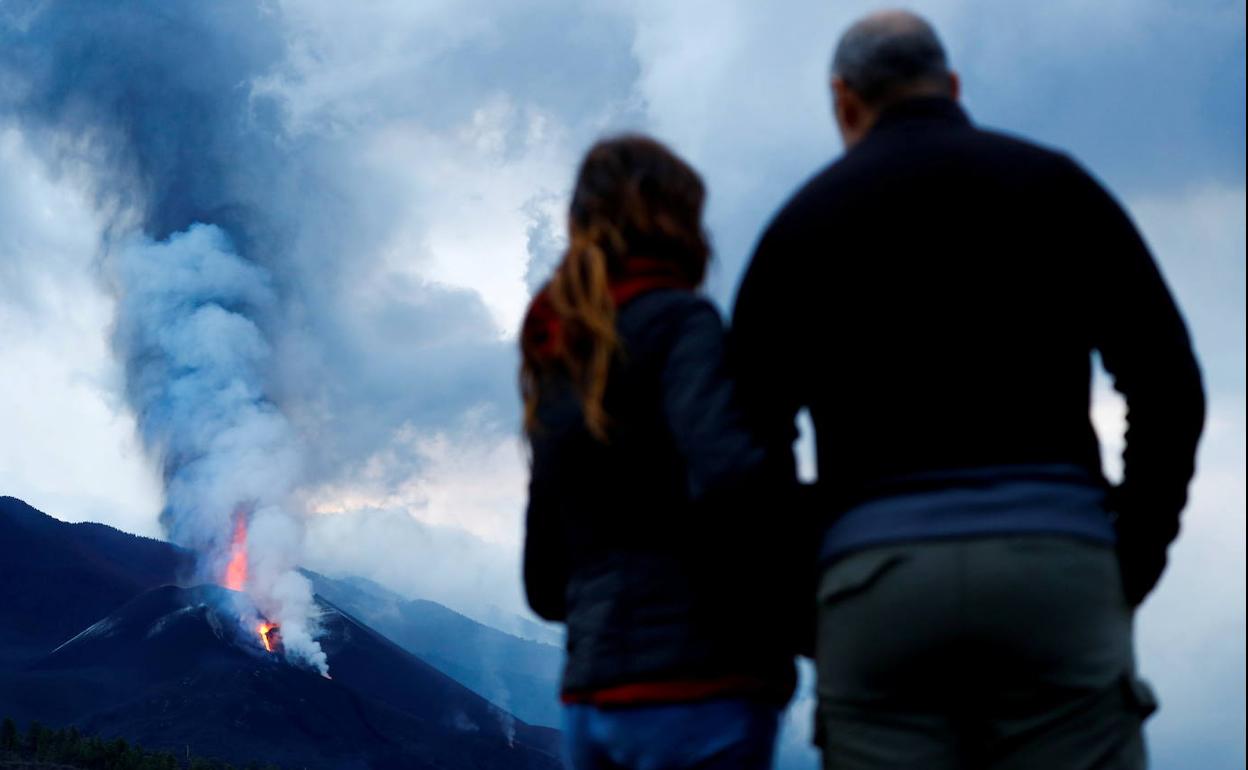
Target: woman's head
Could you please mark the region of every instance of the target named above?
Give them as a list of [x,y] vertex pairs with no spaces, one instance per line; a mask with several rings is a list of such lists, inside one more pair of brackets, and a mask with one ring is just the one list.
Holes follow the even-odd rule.
[[569,211],[569,256],[574,245],[594,243],[603,251],[608,271],[613,277],[623,272],[630,257],[669,261],[683,272],[694,285],[701,284],[710,250],[700,221],[706,192],[701,178],[691,167],[660,143],[645,136],[624,136],[599,142],[587,154],[580,168]]
[[703,281],[710,251],[701,220],[706,189],[696,171],[665,147],[649,137],[631,135],[600,141],[589,150],[579,170],[569,212],[568,248],[550,281],[535,300],[521,336],[522,357],[521,388],[526,406],[526,428],[536,428],[536,408],[543,379],[553,375],[567,377],[580,398],[589,430],[605,440],[607,420],[602,401],[609,369],[619,346],[615,324],[618,289],[625,282],[651,281],[694,288]]

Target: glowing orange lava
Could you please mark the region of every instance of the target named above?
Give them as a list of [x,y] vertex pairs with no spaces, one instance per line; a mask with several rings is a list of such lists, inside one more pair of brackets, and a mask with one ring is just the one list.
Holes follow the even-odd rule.
[[235,517],[235,527],[230,547],[230,559],[227,566],[223,583],[227,589],[241,591],[245,589],[248,576],[247,549],[246,545],[247,529],[245,517],[240,514]]
[[273,653],[280,642],[280,631],[278,625],[273,623],[264,622],[259,625],[257,629],[266,651]]

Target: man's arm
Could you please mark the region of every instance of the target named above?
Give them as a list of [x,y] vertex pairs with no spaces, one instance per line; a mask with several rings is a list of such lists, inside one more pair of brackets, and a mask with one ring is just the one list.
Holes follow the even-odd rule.
[[671,433],[687,467],[690,499],[711,525],[704,530],[703,544],[731,563],[746,578],[731,589],[754,608],[752,617],[774,624],[771,631],[784,637],[794,653],[813,655],[808,596],[813,579],[808,570],[815,562],[807,512],[798,499],[792,452],[787,444],[777,447],[764,444],[741,411],[736,382],[728,368],[726,336],[720,314],[709,302],[699,301],[681,309],[663,367],[664,410]]
[[791,448],[797,437],[795,422],[797,412],[804,405],[802,395],[807,374],[807,361],[815,352],[798,350],[796,340],[801,331],[800,312],[804,301],[800,275],[785,270],[793,255],[774,225],[764,235],[755,251],[738,291],[733,313],[730,340],[730,360],[738,385],[740,402],[748,423],[770,449],[785,458],[790,476],[797,475]]
[[1166,564],[1166,550],[1179,533],[1179,520],[1195,468],[1195,456],[1205,417],[1205,399],[1201,375],[1184,321],[1144,241],[1121,206],[1090,176],[1078,169],[1075,202],[1079,205],[1088,243],[1095,293],[1089,297],[1093,322],[1093,344],[1127,405],[1127,426],[1122,481],[1110,497],[1115,512],[1125,588],[1130,602],[1138,605],[1155,586]]

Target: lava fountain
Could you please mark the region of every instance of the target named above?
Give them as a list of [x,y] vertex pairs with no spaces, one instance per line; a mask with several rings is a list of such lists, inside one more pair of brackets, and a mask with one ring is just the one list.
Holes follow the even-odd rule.
[[231,590],[241,592],[246,589],[248,573],[247,554],[247,526],[245,514],[241,510],[235,513],[235,522],[229,550],[229,558],[222,583],[227,588]]

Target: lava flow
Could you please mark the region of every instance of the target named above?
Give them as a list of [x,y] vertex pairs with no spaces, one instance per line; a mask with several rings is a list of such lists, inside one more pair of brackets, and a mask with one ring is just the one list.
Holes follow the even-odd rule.
[[234,591],[243,591],[246,586],[248,575],[247,544],[247,526],[245,516],[240,512],[235,515],[235,525],[230,547],[230,559],[227,566],[224,579],[224,587]]
[[280,628],[277,624],[268,622],[263,622],[256,627],[264,647],[268,652],[272,653],[280,651],[281,647],[281,639]]

